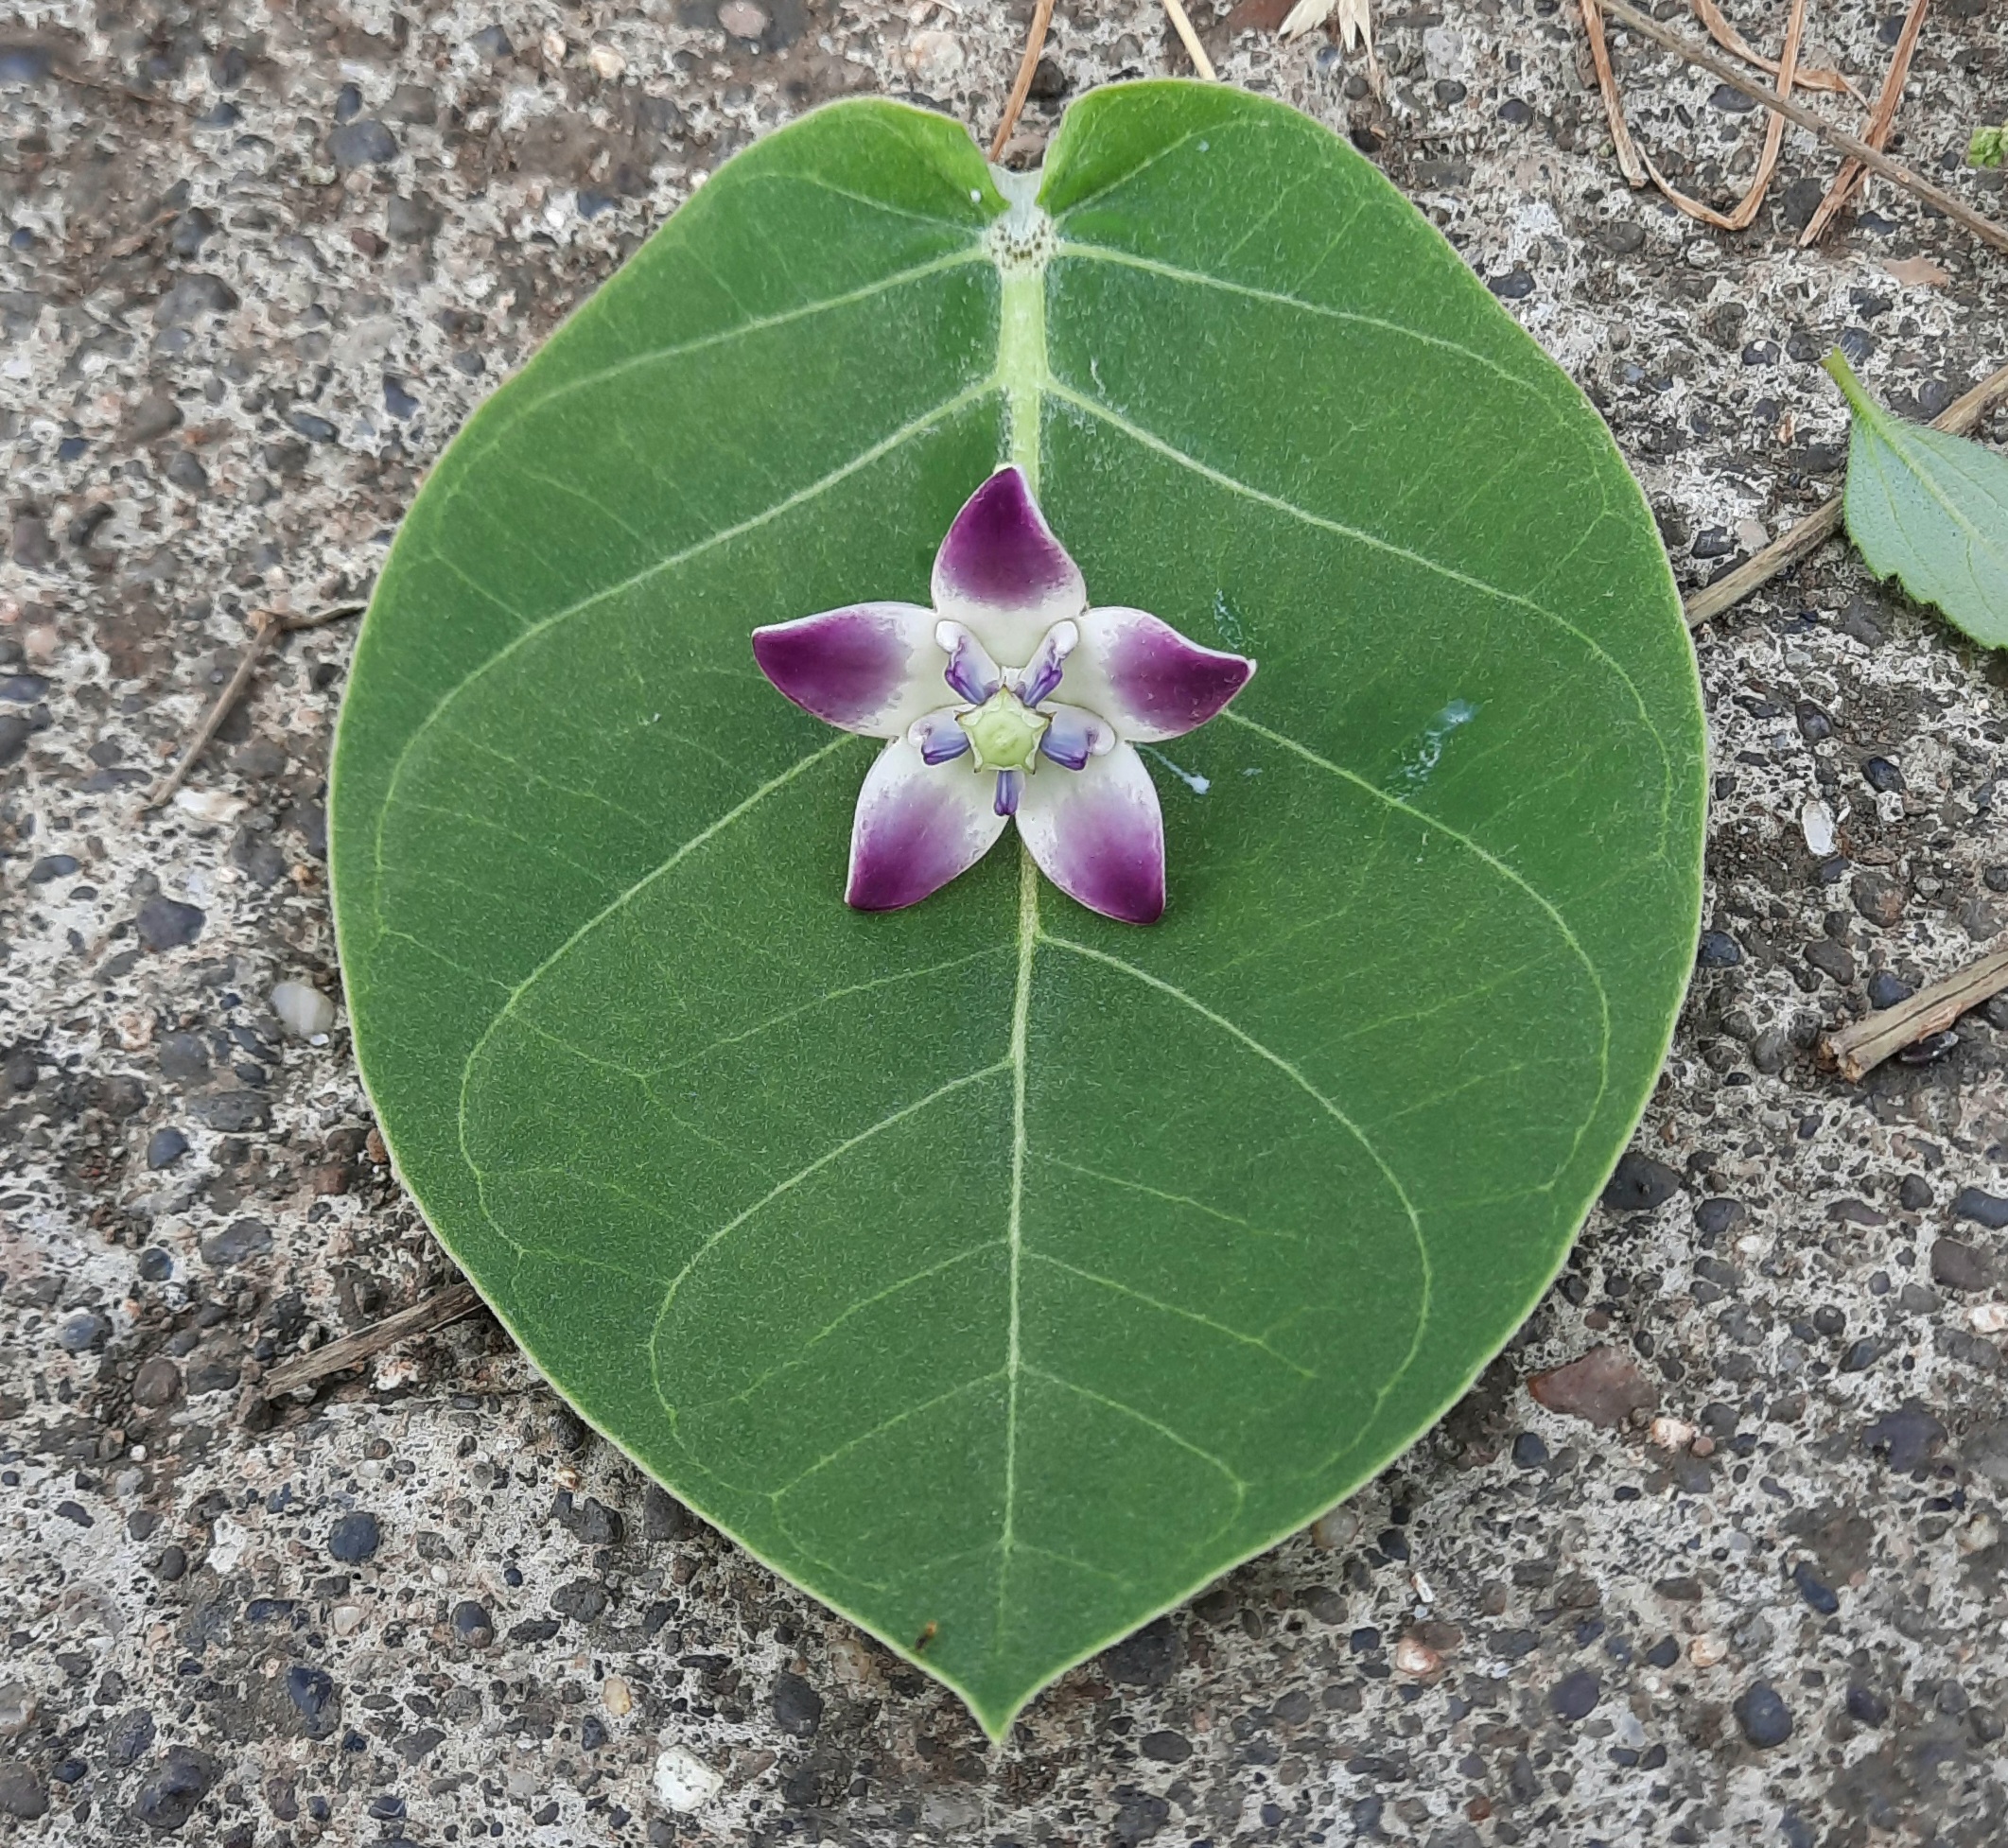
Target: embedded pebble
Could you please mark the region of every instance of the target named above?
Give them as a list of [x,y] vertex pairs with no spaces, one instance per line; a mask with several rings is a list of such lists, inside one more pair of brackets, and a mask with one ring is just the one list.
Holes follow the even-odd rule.
[[764,9],[749,0],[725,0],[717,9],[718,24],[725,32],[735,38],[749,41],[758,39],[766,31],[770,17]]
[[361,1563],[373,1558],[380,1545],[381,1532],[378,1521],[374,1513],[364,1510],[342,1515],[333,1525],[326,1542],[328,1553],[337,1560],[346,1563]]
[[20,1737],[34,1721],[38,1709],[36,1698],[26,1685],[17,1681],[0,1686],[0,1740],[9,1740]]
[[1735,1715],[1746,1739],[1755,1748],[1767,1749],[1782,1745],[1793,1733],[1793,1720],[1782,1698],[1769,1683],[1760,1681],[1753,1683],[1734,1703]]
[[335,1023],[337,1009],[332,999],[307,984],[288,980],[275,985],[269,997],[271,1009],[289,1033],[302,1039],[328,1032]]
[[709,1804],[724,1787],[725,1776],[684,1749],[674,1745],[662,1748],[654,1764],[653,1787],[662,1804],[677,1813],[691,1813]]

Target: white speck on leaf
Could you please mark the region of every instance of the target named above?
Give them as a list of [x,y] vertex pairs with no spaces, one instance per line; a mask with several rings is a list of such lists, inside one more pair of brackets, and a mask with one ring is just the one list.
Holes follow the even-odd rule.
[[1441,761],[1447,740],[1457,731],[1478,716],[1479,706],[1458,697],[1451,701],[1433,718],[1425,728],[1421,745],[1403,768],[1402,780],[1412,787],[1419,787],[1426,782]]
[[1211,788],[1211,779],[1201,774],[1185,770],[1179,766],[1158,750],[1145,746],[1141,748],[1160,762],[1197,795],[1205,795]]

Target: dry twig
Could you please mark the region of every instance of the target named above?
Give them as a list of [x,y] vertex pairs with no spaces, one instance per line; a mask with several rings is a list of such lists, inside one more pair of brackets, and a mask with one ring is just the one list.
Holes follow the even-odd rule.
[[[1714,0],[1692,0],[1693,11],[1712,38],[1726,50],[1772,76],[1779,74],[1780,61],[1770,59],[1751,46],[1737,28],[1720,11]],[[1794,73],[1794,88],[1849,95],[1867,108],[1867,101],[1848,78],[1838,70],[1819,67],[1802,67]]]
[[994,163],[1000,160],[1025,103],[1048,34],[1055,0],[1038,0],[1023,53],[1001,120],[989,150],[988,159]]
[[[1886,146],[1895,121],[1929,0],[1912,0],[1883,85],[1863,133],[1863,140],[1879,150]],[[1800,239],[1802,249],[1813,245],[1860,189],[1866,172],[1858,161],[1845,161]]]
[[315,1384],[329,1375],[361,1364],[407,1338],[430,1333],[478,1312],[482,1302],[474,1288],[461,1281],[442,1288],[421,1300],[355,1333],[271,1369],[258,1384],[258,1390],[268,1400]]
[[[1742,565],[1688,599],[1684,608],[1690,629],[1732,607],[1787,567],[1806,556],[1835,532],[1842,523],[1843,499],[1838,493],[1781,537],[1768,545]],[[1973,429],[1996,404],[2008,397],[2008,366],[2002,367],[1964,393],[1932,422],[1935,428],[1962,435]]]
[[[1768,189],[1782,145],[1785,118],[1777,113],[1769,116],[1762,151],[1753,180],[1742,199],[1727,215],[1673,188],[1648,155],[1643,157],[1647,172],[1663,195],[1685,215],[1721,229],[1739,233],[1755,221]],[[1778,96],[1789,99],[1797,76],[1797,56],[1804,26],[1807,0],[1793,0],[1787,25],[1783,49],[1776,69]],[[1748,93],[1762,97],[1762,91],[1751,86]],[[1623,9],[1614,9],[1622,19]]]
[[1896,1006],[1870,1016],[1826,1036],[1820,1044],[1820,1058],[1849,1082],[1860,1082],[1871,1069],[1914,1042],[1947,1028],[1963,1014],[2008,986],[2008,950],[1998,950],[1979,959],[1955,976],[1927,987]]
[[1808,130],[1820,139],[1936,208],[1997,249],[2008,251],[2008,230],[1854,135],[1832,127],[1820,116],[1762,87],[1713,53],[1692,44],[1623,0],[1596,0],[1613,18],[1753,98],[1784,118]]
[[1163,0],[1163,6],[1179,37],[1192,61],[1198,77],[1207,81],[1217,81],[1217,74],[1180,0]]
[[248,683],[257,664],[274,641],[285,635],[316,628],[359,613],[365,606],[360,603],[336,605],[327,610],[300,618],[285,618],[264,608],[253,613],[254,631],[233,675],[207,710],[176,765],[157,781],[139,806],[142,815],[166,803],[183,784],[199,756],[209,744]]
[[1581,0],[1582,17],[1598,84],[1620,168],[1627,182],[1636,189],[1649,183],[1647,171],[1629,130],[1610,57],[1598,0]]

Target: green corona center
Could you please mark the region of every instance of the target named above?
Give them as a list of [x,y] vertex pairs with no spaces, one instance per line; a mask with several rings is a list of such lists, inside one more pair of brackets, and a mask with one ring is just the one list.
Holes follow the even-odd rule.
[[1013,690],[1004,688],[970,711],[957,715],[957,722],[967,733],[973,748],[974,768],[980,771],[1026,770],[1033,769],[1039,741],[1051,721],[1046,715],[1025,706]]

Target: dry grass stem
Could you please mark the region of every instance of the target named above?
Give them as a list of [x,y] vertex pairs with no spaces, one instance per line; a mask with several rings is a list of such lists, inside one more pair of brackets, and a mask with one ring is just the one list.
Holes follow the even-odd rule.
[[[1862,136],[1870,146],[1882,150],[1886,146],[1895,119],[1929,0],[1912,0],[1884,82]],[[1836,218],[1860,190],[1866,175],[1861,163],[1850,159],[1843,165],[1801,237],[1800,246],[1807,248],[1819,240]]]
[[1199,78],[1208,81],[1217,81],[1217,74],[1180,0],[1163,0],[1164,9]]
[[988,158],[993,163],[999,161],[1021,113],[1045,44],[1054,9],[1054,0],[1038,0],[1023,53],[1003,115],[989,149]]
[[[1770,59],[1751,46],[1712,0],[1691,0],[1697,18],[1718,44],[1757,68],[1775,77],[1780,70],[1779,61]],[[1850,95],[1866,109],[1868,102],[1852,81],[1838,70],[1819,67],[1801,67],[1794,75],[1795,89]]]
[[1908,167],[1790,100],[1785,95],[1770,93],[1716,54],[1692,44],[1624,0],[1597,0],[1612,18],[1759,102],[1782,117],[1808,130],[1823,141],[1936,208],[1997,249],[2008,251],[2008,230]]
[[364,604],[349,602],[304,617],[288,618],[265,608],[253,612],[253,633],[232,676],[209,707],[174,767],[156,782],[140,804],[138,813],[145,814],[167,802],[183,783],[197,759],[212,740],[249,682],[255,668],[273,642],[285,635],[314,629],[360,613]]

